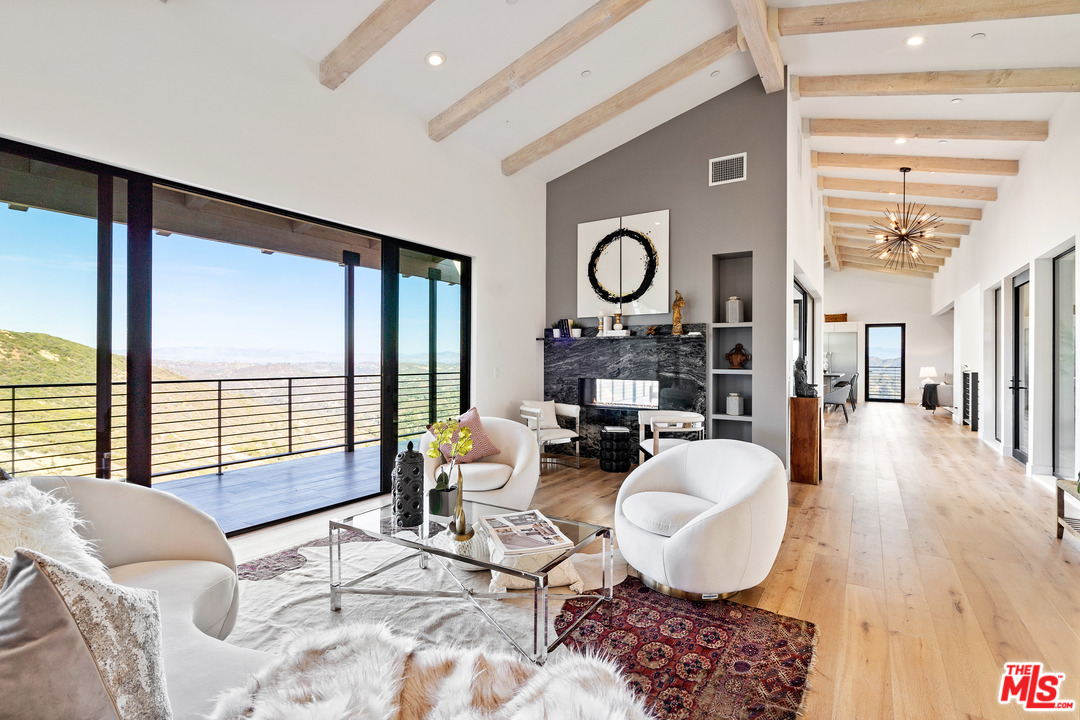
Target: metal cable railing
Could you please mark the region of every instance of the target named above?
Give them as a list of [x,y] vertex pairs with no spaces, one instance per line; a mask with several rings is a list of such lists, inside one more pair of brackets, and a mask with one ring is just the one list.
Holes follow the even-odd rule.
[[870,365],[867,369],[867,398],[872,399],[878,399],[891,400],[902,399],[902,371],[900,367]]
[[[152,477],[163,477],[201,473],[249,463],[268,462],[292,456],[322,453],[346,448],[346,379],[344,375],[293,377],[154,381],[152,392]],[[39,472],[95,475],[96,415],[94,383],[60,383],[27,385],[0,385],[0,460],[13,474]],[[399,374],[399,436],[410,437],[422,432],[432,420],[458,414],[460,392],[458,371]],[[354,442],[357,447],[376,446],[380,439],[381,375],[356,375],[354,391]],[[126,384],[117,381],[112,388],[112,447],[109,460],[113,475],[124,475],[126,457],[125,442]],[[429,399],[432,383],[437,388],[434,404]],[[433,406],[437,410],[435,418],[429,417]]]

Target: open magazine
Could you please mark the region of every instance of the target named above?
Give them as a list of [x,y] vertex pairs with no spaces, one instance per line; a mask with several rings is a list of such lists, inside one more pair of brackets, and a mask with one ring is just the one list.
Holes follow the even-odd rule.
[[492,540],[502,551],[504,555],[517,555],[572,547],[573,543],[549,520],[538,509],[506,514],[480,517],[480,521]]

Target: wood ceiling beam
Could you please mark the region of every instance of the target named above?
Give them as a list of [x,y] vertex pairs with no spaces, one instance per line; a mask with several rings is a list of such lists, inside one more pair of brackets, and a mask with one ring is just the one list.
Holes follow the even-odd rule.
[[1017,175],[1019,170],[1019,160],[1009,160],[945,157],[929,157],[905,155],[886,155],[847,153],[836,153],[811,151],[811,167],[834,167],[894,171],[903,166],[910,167],[913,171],[926,172],[943,172],[948,173],[1011,176]]
[[[867,262],[874,263],[875,257],[865,250],[861,250],[845,246],[840,249],[840,255],[843,262]],[[932,268],[937,268],[942,267],[945,263],[946,259],[942,257],[920,254],[919,263],[928,269],[925,271],[933,272]]]
[[[838,225],[854,225],[867,228],[872,221],[884,220],[883,214],[876,217],[864,215],[841,213],[835,213],[829,212],[826,217],[826,222]],[[957,235],[966,235],[970,234],[970,226],[965,224],[955,223],[943,223],[934,232],[940,232],[944,234]]]
[[516,90],[522,87],[646,4],[650,0],[600,0],[541,42],[433,118],[428,124],[428,134],[432,140],[441,141]]
[[932,279],[934,276],[934,272],[930,271],[902,270],[893,268],[888,268],[883,265],[878,265],[869,260],[865,262],[846,261],[846,266],[850,268],[890,274],[900,275],[925,279]]
[[968,120],[893,120],[871,119],[809,119],[809,129],[811,136],[828,137],[873,137],[1021,141],[1045,141],[1049,132],[1049,123],[1045,121],[990,121]]
[[[862,238],[855,238],[845,237],[834,234],[833,241],[838,250],[842,252],[846,249],[863,252],[867,251],[873,246],[877,244],[875,241]],[[929,257],[946,258],[951,257],[952,249],[945,247],[939,247],[936,249],[927,247],[922,249],[922,254]]]
[[185,194],[184,199],[184,204],[186,208],[194,210],[199,210],[206,206],[210,202],[210,198],[204,196],[189,194]]
[[505,175],[511,175],[530,165],[669,87],[722,58],[738,50],[737,27],[732,27],[702,44],[629,87],[590,109],[502,160],[502,170]]
[[[827,208],[868,212],[876,214],[880,216],[884,209],[882,201],[834,196],[825,196],[825,204]],[[944,218],[972,220],[977,221],[982,219],[982,210],[978,208],[973,208],[927,204],[926,211],[940,216]]]
[[336,89],[352,74],[423,12],[435,0],[385,0],[374,11],[320,62],[320,83],[331,89]]
[[[907,192],[915,196],[937,197],[968,200],[993,201],[997,199],[997,188],[988,186],[975,186],[923,183],[906,183]],[[896,195],[898,201],[904,187],[902,182],[842,178],[819,176],[819,189],[864,192]]]
[[[834,238],[834,242],[841,244],[848,242],[855,242],[868,245],[873,242],[869,233],[860,232],[848,227],[838,226],[833,229]],[[933,239],[934,244],[943,249],[959,248],[961,242],[959,236],[936,235]]]
[[774,36],[776,24],[770,23],[770,16],[776,15],[766,7],[765,0],[730,0],[736,15],[740,34],[746,43],[762,81],[766,94],[784,89],[785,83],[784,62]]
[[833,232],[831,227],[826,227],[824,243],[824,247],[829,260],[833,268],[837,271],[842,270],[843,265],[837,248],[833,239]]
[[798,76],[798,97],[902,96],[1072,92],[1080,91],[1080,67],[1057,67],[1053,68],[1039,68],[905,73],[820,76]]
[[778,27],[780,36],[944,24],[1063,15],[1080,13],[1080,0],[1032,0],[1021,2],[1014,0],[866,0],[859,2],[852,2],[778,9]]

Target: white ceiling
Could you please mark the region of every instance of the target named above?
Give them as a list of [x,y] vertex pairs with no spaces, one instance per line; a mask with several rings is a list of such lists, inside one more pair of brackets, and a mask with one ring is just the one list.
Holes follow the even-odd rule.
[[[653,0],[469,123],[444,142],[464,142],[500,160],[737,23],[728,0]],[[592,5],[596,0],[436,0],[337,89],[325,92],[378,94],[410,110],[423,124]],[[1080,16],[1066,16],[781,37],[778,45],[792,75],[848,74],[1067,66],[1080,66]],[[321,0],[317,3],[294,0],[186,0],[194,18],[213,32],[240,32],[291,49],[311,62],[313,83],[318,83],[318,63],[380,4],[381,0]],[[748,53],[734,53],[664,91],[521,171],[549,181],[758,74]],[[1062,99],[1060,94],[961,95],[961,104],[946,96],[837,98],[803,98],[798,107],[804,118],[1048,120]],[[898,146],[889,138],[814,138],[809,141],[812,150],[830,152],[923,155],[1018,159],[1028,143],[915,139]],[[1002,177],[912,173],[909,181],[1000,186]],[[899,172],[820,169],[830,176],[900,180]],[[425,65],[424,56],[434,49],[446,53],[446,64],[435,69]],[[812,0],[775,0],[772,5],[782,7],[821,4]],[[909,47],[904,40],[915,33],[927,38],[923,46]],[[939,204],[978,205],[982,203],[936,199]],[[825,192],[855,197],[881,197],[866,194]],[[985,33],[985,39],[972,39],[973,33]]]

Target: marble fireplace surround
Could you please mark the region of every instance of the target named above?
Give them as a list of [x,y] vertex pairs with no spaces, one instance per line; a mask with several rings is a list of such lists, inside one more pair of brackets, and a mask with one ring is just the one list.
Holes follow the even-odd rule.
[[599,457],[600,429],[606,425],[620,425],[630,428],[634,438],[638,436],[637,411],[584,405],[581,396],[581,379],[655,380],[659,382],[659,405],[662,410],[691,410],[704,414],[706,409],[707,363],[704,324],[684,324],[684,330],[702,332],[698,337],[671,336],[671,325],[658,326],[658,335],[647,336],[643,326],[633,326],[634,335],[622,338],[597,338],[595,328],[586,328],[582,338],[544,338],[544,399],[581,405],[581,454],[585,457]]

